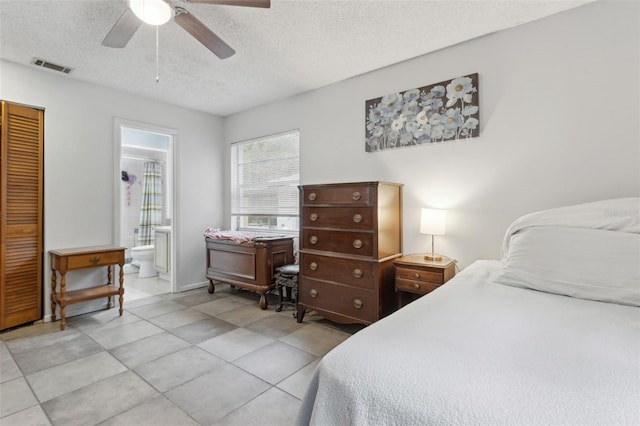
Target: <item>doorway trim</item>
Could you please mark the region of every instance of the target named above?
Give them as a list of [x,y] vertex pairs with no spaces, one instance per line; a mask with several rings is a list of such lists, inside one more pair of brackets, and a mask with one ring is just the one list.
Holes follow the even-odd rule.
[[171,178],[171,223],[172,229],[170,251],[171,249],[171,287],[174,294],[177,290],[176,279],[177,275],[176,266],[176,243],[179,230],[178,210],[176,200],[177,177],[176,170],[177,161],[176,158],[176,146],[179,134],[178,130],[141,122],[115,117],[114,122],[114,165],[113,176],[114,180],[113,221],[114,225],[113,244],[119,242],[121,231],[120,206],[122,186],[120,183],[121,179],[120,163],[122,140],[122,128],[126,128],[155,133],[166,135],[171,137],[169,149],[170,159],[166,162],[170,168]]

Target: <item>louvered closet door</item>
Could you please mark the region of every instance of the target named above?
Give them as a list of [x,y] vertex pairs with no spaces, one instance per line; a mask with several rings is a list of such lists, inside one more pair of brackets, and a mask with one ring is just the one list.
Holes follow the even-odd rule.
[[43,186],[43,111],[2,101],[1,141],[0,204],[1,208],[0,243],[0,330],[37,320],[42,318]]

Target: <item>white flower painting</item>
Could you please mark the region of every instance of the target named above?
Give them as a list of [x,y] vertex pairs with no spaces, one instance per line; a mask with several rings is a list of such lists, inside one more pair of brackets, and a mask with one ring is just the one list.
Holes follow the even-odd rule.
[[366,101],[366,138],[365,151],[372,152],[401,147],[432,144],[451,140],[466,139],[478,136],[480,131],[479,116],[478,73],[451,79],[450,80],[398,93],[392,93],[379,98]]

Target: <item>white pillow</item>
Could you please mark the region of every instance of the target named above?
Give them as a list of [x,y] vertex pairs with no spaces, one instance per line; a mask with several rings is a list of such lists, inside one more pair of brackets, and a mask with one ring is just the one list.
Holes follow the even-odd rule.
[[494,282],[501,284],[531,289],[578,298],[636,306],[640,306],[640,234],[593,229],[555,226],[536,226],[519,231],[511,237],[508,252],[503,260],[503,269]]

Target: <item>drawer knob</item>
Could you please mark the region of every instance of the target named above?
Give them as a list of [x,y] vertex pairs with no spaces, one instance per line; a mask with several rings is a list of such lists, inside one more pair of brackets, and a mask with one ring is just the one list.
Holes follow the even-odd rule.
[[89,263],[96,264],[100,262],[100,257],[95,256],[89,259]]
[[418,283],[414,284],[414,288],[417,289],[421,288],[420,287],[420,284],[416,284]]
[[363,242],[361,240],[357,239],[353,241],[353,247],[357,249],[358,249],[362,248],[363,244]]
[[356,192],[358,191],[354,192],[353,192],[352,196],[353,200],[360,200],[361,196],[360,192]]
[[353,217],[353,222],[358,223],[362,222],[363,218],[362,215],[358,214],[355,214]]
[[319,265],[315,262],[311,262],[309,266],[309,268],[313,271],[317,270],[318,266]]
[[318,217],[319,216],[315,213],[312,213],[310,216],[310,220],[315,222],[316,220],[317,222]]
[[316,298],[318,295],[318,293],[316,289],[311,289],[309,293],[309,294],[312,298]]
[[363,274],[361,270],[359,269],[354,269],[352,275],[356,278],[361,278]]
[[316,200],[317,196],[316,193],[313,192],[309,194],[308,197],[309,200],[312,201]]
[[363,302],[359,299],[355,299],[353,302],[353,304],[354,308],[359,309],[361,309],[363,306]]
[[415,273],[414,276],[417,280],[418,279],[420,278],[420,274],[419,273]]
[[318,237],[316,236],[311,236],[309,240],[311,244],[316,245],[318,241]]

